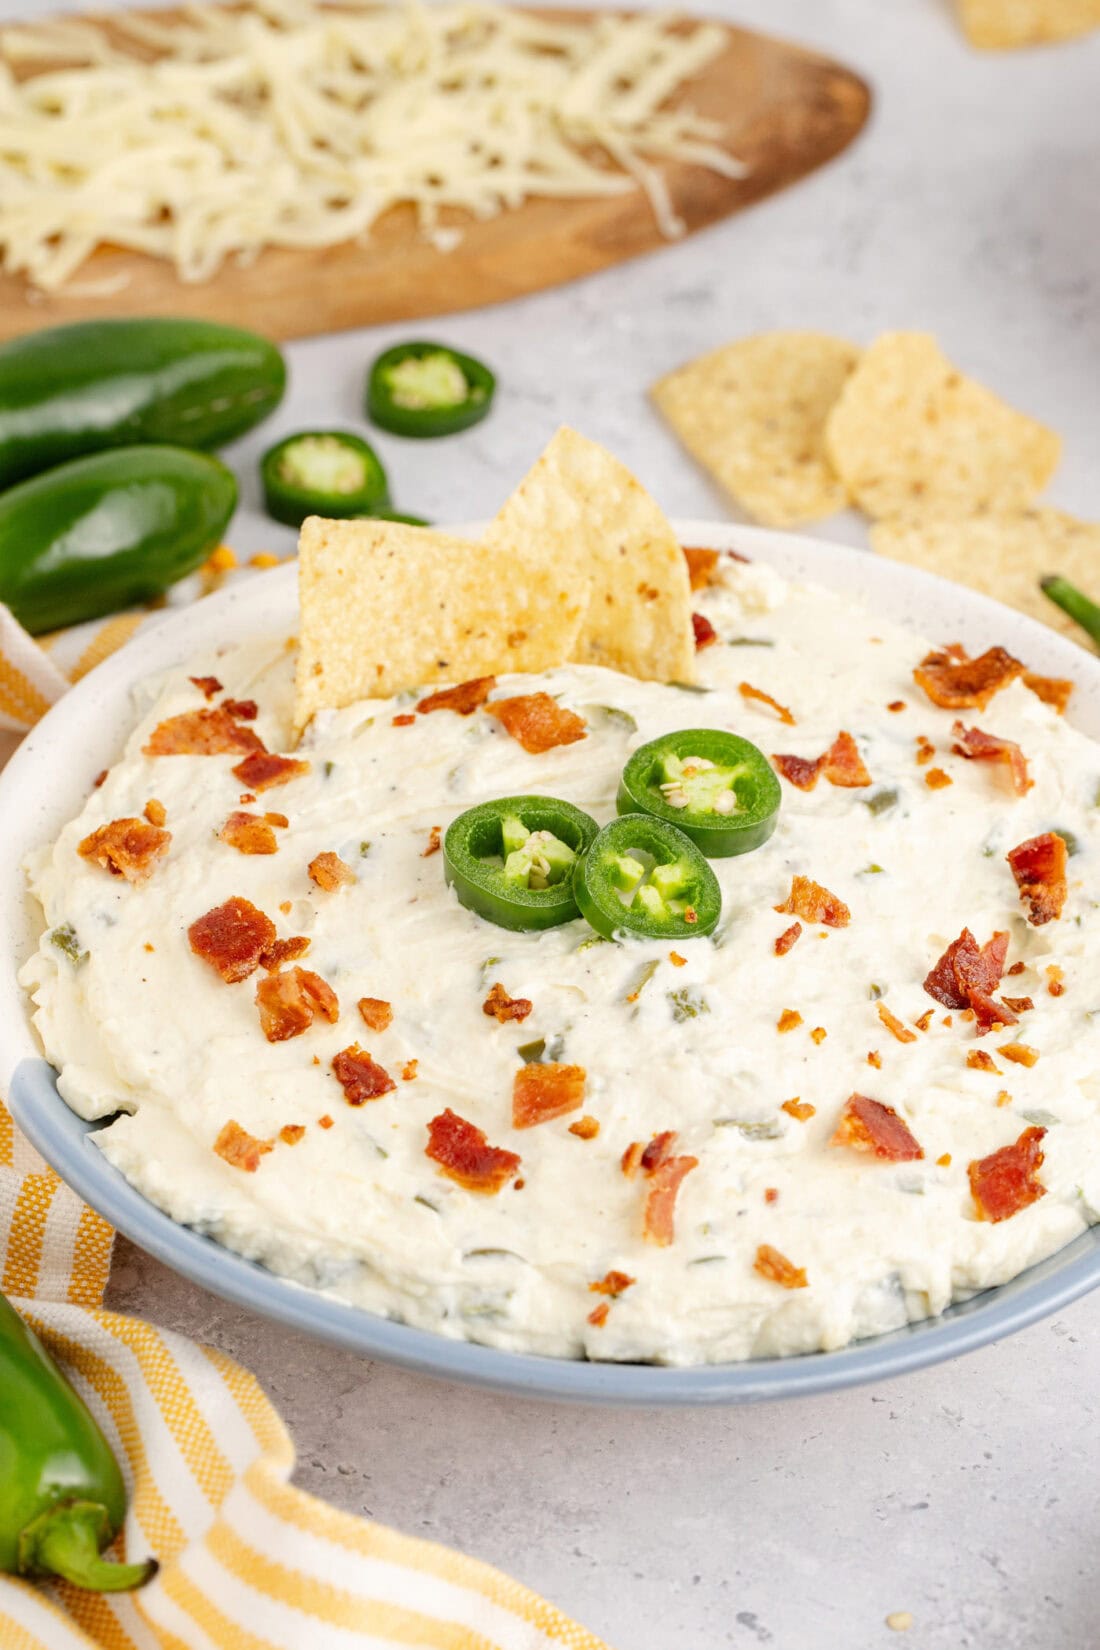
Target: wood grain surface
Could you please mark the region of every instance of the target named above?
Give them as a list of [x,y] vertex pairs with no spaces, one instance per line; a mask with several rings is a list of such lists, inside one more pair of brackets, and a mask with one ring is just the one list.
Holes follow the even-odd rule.
[[[213,280],[200,284],[181,283],[168,262],[105,245],[77,272],[72,293],[29,293],[23,280],[0,276],[0,340],[63,321],[113,315],[183,315],[243,323],[277,339],[288,339],[372,324],[427,317],[499,302],[572,280],[670,244],[661,236],[644,195],[634,192],[613,198],[536,199],[483,223],[455,210],[442,220],[463,230],[458,249],[443,254],[417,234],[411,207],[396,207],[377,223],[368,241],[315,250],[267,250],[248,266],[228,261]],[[735,181],[698,166],[668,164],[664,169],[673,204],[691,234],[802,178],[841,152],[862,129],[870,111],[870,89],[857,74],[832,59],[749,30],[729,26],[727,47],[703,72],[683,85],[672,100],[723,123],[723,145],[748,165],[748,175]],[[88,287],[113,285],[122,274],[128,278],[123,289],[96,295]]]

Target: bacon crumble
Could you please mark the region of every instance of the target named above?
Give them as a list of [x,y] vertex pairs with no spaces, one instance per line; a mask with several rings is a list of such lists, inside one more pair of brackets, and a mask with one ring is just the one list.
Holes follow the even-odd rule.
[[718,639],[716,629],[707,617],[694,611],[691,615],[695,648],[696,652],[700,651],[716,643]]
[[854,736],[842,729],[823,759],[823,773],[828,782],[837,787],[846,788],[861,788],[871,785],[873,781],[861,757]]
[[154,729],[143,749],[143,754],[155,757],[186,755],[208,756],[230,754],[259,756],[265,753],[266,748],[255,732],[235,719],[222,705],[182,713],[166,719]]
[[952,727],[953,753],[966,759],[997,762],[1007,765],[1012,788],[1019,797],[1025,795],[1033,783],[1029,775],[1027,759],[1018,743],[986,732],[976,727],[967,728],[957,719]]
[[200,677],[193,676],[189,678],[190,682],[199,690],[208,701],[214,698],[219,692],[223,691],[223,685],[216,676],[209,675]]
[[668,1247],[673,1243],[675,1235],[675,1206],[680,1186],[686,1175],[698,1165],[698,1158],[689,1155],[665,1156],[652,1168],[646,1167],[646,1158],[643,1152],[642,1163],[649,1177],[643,1213],[643,1238],[659,1247]]
[[812,923],[820,923],[828,927],[839,928],[847,926],[850,920],[850,911],[846,904],[821,885],[802,875],[795,875],[786,902],[773,908],[778,912],[790,914]]
[[950,1010],[973,1010],[979,1036],[996,1024],[1014,1024],[1017,1018],[1009,1007],[993,998],[1003,975],[1009,937],[1007,931],[998,931],[980,949],[972,932],[966,927],[941,956],[925,978],[922,989]]
[[588,1284],[589,1292],[609,1296],[612,1300],[616,1299],[635,1283],[636,1279],[622,1271],[613,1269],[608,1271],[602,1279]]
[[777,956],[786,955],[792,948],[803,932],[801,923],[796,921],[786,929],[776,939],[774,943],[774,951]]
[[501,1024],[511,1021],[522,1022],[532,1011],[533,1005],[530,1000],[523,998],[512,998],[505,989],[502,983],[498,981],[493,984],[482,1006],[483,1012],[486,1016],[495,1018]]
[[317,1014],[334,1024],[339,1016],[339,1001],[331,988],[319,975],[296,966],[288,971],[266,974],[257,987],[255,997],[260,1016],[261,1028],[266,1039],[272,1043],[288,1040],[301,1034],[311,1027]]
[[587,1322],[594,1327],[603,1327],[608,1319],[610,1308],[609,1303],[605,1301],[598,1304],[587,1316]]
[[305,936],[295,936],[285,939],[276,939],[269,945],[265,947],[260,957],[260,963],[267,971],[275,972],[286,963],[295,961],[309,950],[311,941]]
[[685,547],[681,549],[687,564],[690,587],[694,592],[703,589],[714,583],[718,571],[719,552],[713,549]]
[[773,754],[772,759],[773,764],[782,777],[796,788],[805,791],[813,790],[824,767],[825,760],[823,756],[813,760],[787,754]]
[[777,1022],[777,1031],[781,1034],[789,1033],[803,1023],[803,1016],[796,1010],[788,1008],[782,1011]]
[[847,1101],[836,1129],[829,1142],[830,1146],[845,1147],[892,1162],[923,1160],[924,1152],[905,1122],[894,1108],[854,1092]]
[[968,1068],[987,1072],[993,1074],[1000,1075],[1000,1070],[988,1052],[983,1049],[973,1048],[967,1052],[966,1063]]
[[1013,1216],[1045,1195],[1046,1189],[1036,1177],[1045,1155],[1040,1146],[1047,1130],[1033,1126],[1025,1130],[1016,1141],[968,1165],[968,1177],[978,1219],[996,1223]]
[[489,1145],[485,1132],[447,1108],[428,1123],[429,1139],[425,1154],[438,1164],[443,1173],[468,1190],[487,1195],[495,1195],[517,1173],[522,1161],[518,1154]]
[[775,711],[780,721],[785,725],[796,726],[796,720],[789,708],[783,705],[770,694],[753,686],[745,680],[739,684],[739,693],[745,699],[759,702],[765,704]]
[[935,767],[928,770],[925,776],[925,783],[928,788],[934,790],[941,790],[954,784],[952,777],[939,767]]
[[375,1062],[356,1042],[332,1057],[332,1071],[343,1088],[348,1104],[357,1107],[395,1091],[397,1086],[387,1071]]
[[393,1010],[389,1001],[364,996],[358,1002],[358,1010],[366,1026],[372,1031],[379,1032],[387,1030],[393,1020]]
[[355,872],[334,851],[325,851],[315,856],[308,866],[308,874],[312,882],[324,892],[333,892],[343,886],[356,882]]
[[597,1119],[589,1115],[585,1115],[568,1126],[568,1132],[584,1140],[596,1138],[600,1130],[600,1125]]
[[311,765],[308,761],[286,757],[266,752],[261,748],[233,767],[232,774],[249,790],[258,793],[286,784],[309,773]]
[[254,721],[260,712],[256,701],[251,699],[239,700],[232,698],[226,698],[223,702],[221,708],[235,718],[241,721]]
[[139,886],[149,880],[157,863],[167,852],[172,839],[171,833],[142,819],[125,817],[100,826],[81,841],[77,850],[80,857],[99,866],[113,876],[121,877],[133,886]]
[[259,1167],[262,1157],[273,1150],[273,1143],[253,1136],[234,1120],[229,1120],[220,1131],[213,1145],[213,1151],[231,1166],[253,1174]]
[[486,713],[500,721],[507,732],[529,753],[540,754],[556,747],[573,743],[586,737],[586,722],[581,716],[561,706],[546,692],[538,692],[489,702],[485,707]]
[[218,833],[219,839],[242,854],[250,856],[275,854],[279,848],[272,825],[258,816],[244,811],[234,811],[227,819]]
[[800,1289],[808,1286],[806,1269],[795,1266],[786,1256],[769,1244],[760,1244],[757,1249],[753,1265],[754,1270],[765,1279],[789,1290]]
[[305,1125],[295,1124],[286,1124],[279,1130],[279,1137],[286,1145],[297,1145],[305,1135],[306,1131]]
[[1025,671],[1023,678],[1024,685],[1045,703],[1052,706],[1059,715],[1064,715],[1074,690],[1074,683],[1069,679],[1046,677],[1030,671]]
[[245,979],[259,966],[267,950],[276,940],[275,926],[266,915],[245,898],[235,895],[194,921],[187,931],[192,952],[210,965],[226,983],[237,983]]
[[143,812],[145,820],[150,824],[159,828],[165,826],[167,819],[167,811],[163,803],[156,799],[150,799],[146,804]]
[[924,734],[916,735],[915,742],[917,747],[916,756],[916,762],[918,766],[926,766],[933,758],[935,754],[935,743]]
[[882,1023],[891,1033],[899,1043],[906,1044],[917,1041],[916,1033],[910,1031],[898,1017],[893,1014],[885,1003],[880,1001],[877,1005],[878,1016]]
[[496,685],[496,677],[490,675],[472,679],[452,687],[429,694],[417,704],[416,711],[421,715],[443,710],[448,710],[462,716],[468,716],[483,705]]
[[551,1120],[581,1107],[585,1095],[586,1071],[583,1066],[553,1062],[529,1062],[516,1071],[513,1081],[512,1122],[516,1129],[529,1128]]
[[931,651],[913,671],[913,678],[937,707],[949,709],[985,708],[994,695],[1024,673],[1024,666],[1001,646],[992,647],[973,660],[959,644],[951,644],[945,648]]
[[1067,866],[1068,854],[1066,840],[1056,833],[1046,832],[1031,838],[1013,848],[1006,857],[1011,868],[1029,921],[1034,926],[1041,926],[1060,917],[1068,894]]
[[411,713],[400,713],[393,716],[391,725],[394,727],[406,727],[414,725],[416,720],[415,714]]
[[998,1051],[1002,1057],[1014,1063],[1029,1067],[1033,1067],[1039,1059],[1039,1052],[1035,1048],[1017,1041],[998,1046]]
[[803,1122],[816,1114],[816,1107],[795,1097],[782,1103],[780,1109],[798,1121]]
[[428,842],[420,857],[429,857],[441,851],[441,826],[433,825],[430,829]]

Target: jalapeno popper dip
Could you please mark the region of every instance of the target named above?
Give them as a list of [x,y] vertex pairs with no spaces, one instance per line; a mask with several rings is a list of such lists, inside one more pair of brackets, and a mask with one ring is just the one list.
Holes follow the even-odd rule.
[[[48,925],[24,976],[63,1098],[84,1118],[116,1118],[94,1138],[111,1162],[158,1207],[283,1275],[405,1322],[506,1348],[564,1356],[686,1364],[827,1349],[919,1319],[1015,1274],[1077,1236],[1100,1210],[1100,916],[1094,895],[1100,847],[1100,750],[1063,719],[1069,684],[1035,677],[992,641],[980,656],[923,641],[820,588],[790,586],[765,566],[689,550],[698,652],[690,689],[582,663],[401,694],[320,712],[291,753],[293,658],[283,637],[194,662],[147,688],[128,748],[30,873]],[[525,919],[575,890],[584,865],[599,909],[625,913],[609,939],[580,914],[543,927]],[[750,778],[771,834],[713,853],[706,832],[736,828],[747,793],[737,770],[748,746]]]

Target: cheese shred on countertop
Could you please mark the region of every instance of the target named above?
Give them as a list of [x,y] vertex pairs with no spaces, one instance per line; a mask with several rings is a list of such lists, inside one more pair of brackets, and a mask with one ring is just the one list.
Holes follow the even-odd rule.
[[65,19],[0,31],[0,267],[44,291],[58,290],[105,243],[172,261],[181,280],[201,283],[230,259],[249,261],[265,247],[323,247],[368,236],[377,220],[398,203],[413,205],[420,231],[445,252],[463,238],[452,208],[485,220],[534,196],[579,198],[643,191],[666,237],[683,232],[661,172],[661,162],[688,162],[737,178],[746,168],[722,147],[721,125],[669,104],[670,97],[722,51],[729,37],[718,24],[679,30],[668,16],[606,14],[586,22],[479,4],[319,5],[313,0],[257,0],[245,10],[195,4],[169,25],[147,15],[118,15],[105,26]]

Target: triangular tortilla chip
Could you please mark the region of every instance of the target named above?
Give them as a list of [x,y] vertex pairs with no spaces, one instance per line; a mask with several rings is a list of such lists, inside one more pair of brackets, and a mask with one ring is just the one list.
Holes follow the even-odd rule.
[[576,662],[605,666],[642,679],[691,681],[695,671],[689,576],[682,548],[663,513],[632,474],[605,449],[568,428],[561,429],[489,527],[486,545],[521,557],[535,548],[555,562],[579,551],[582,564],[591,574],[589,605],[571,658]]

